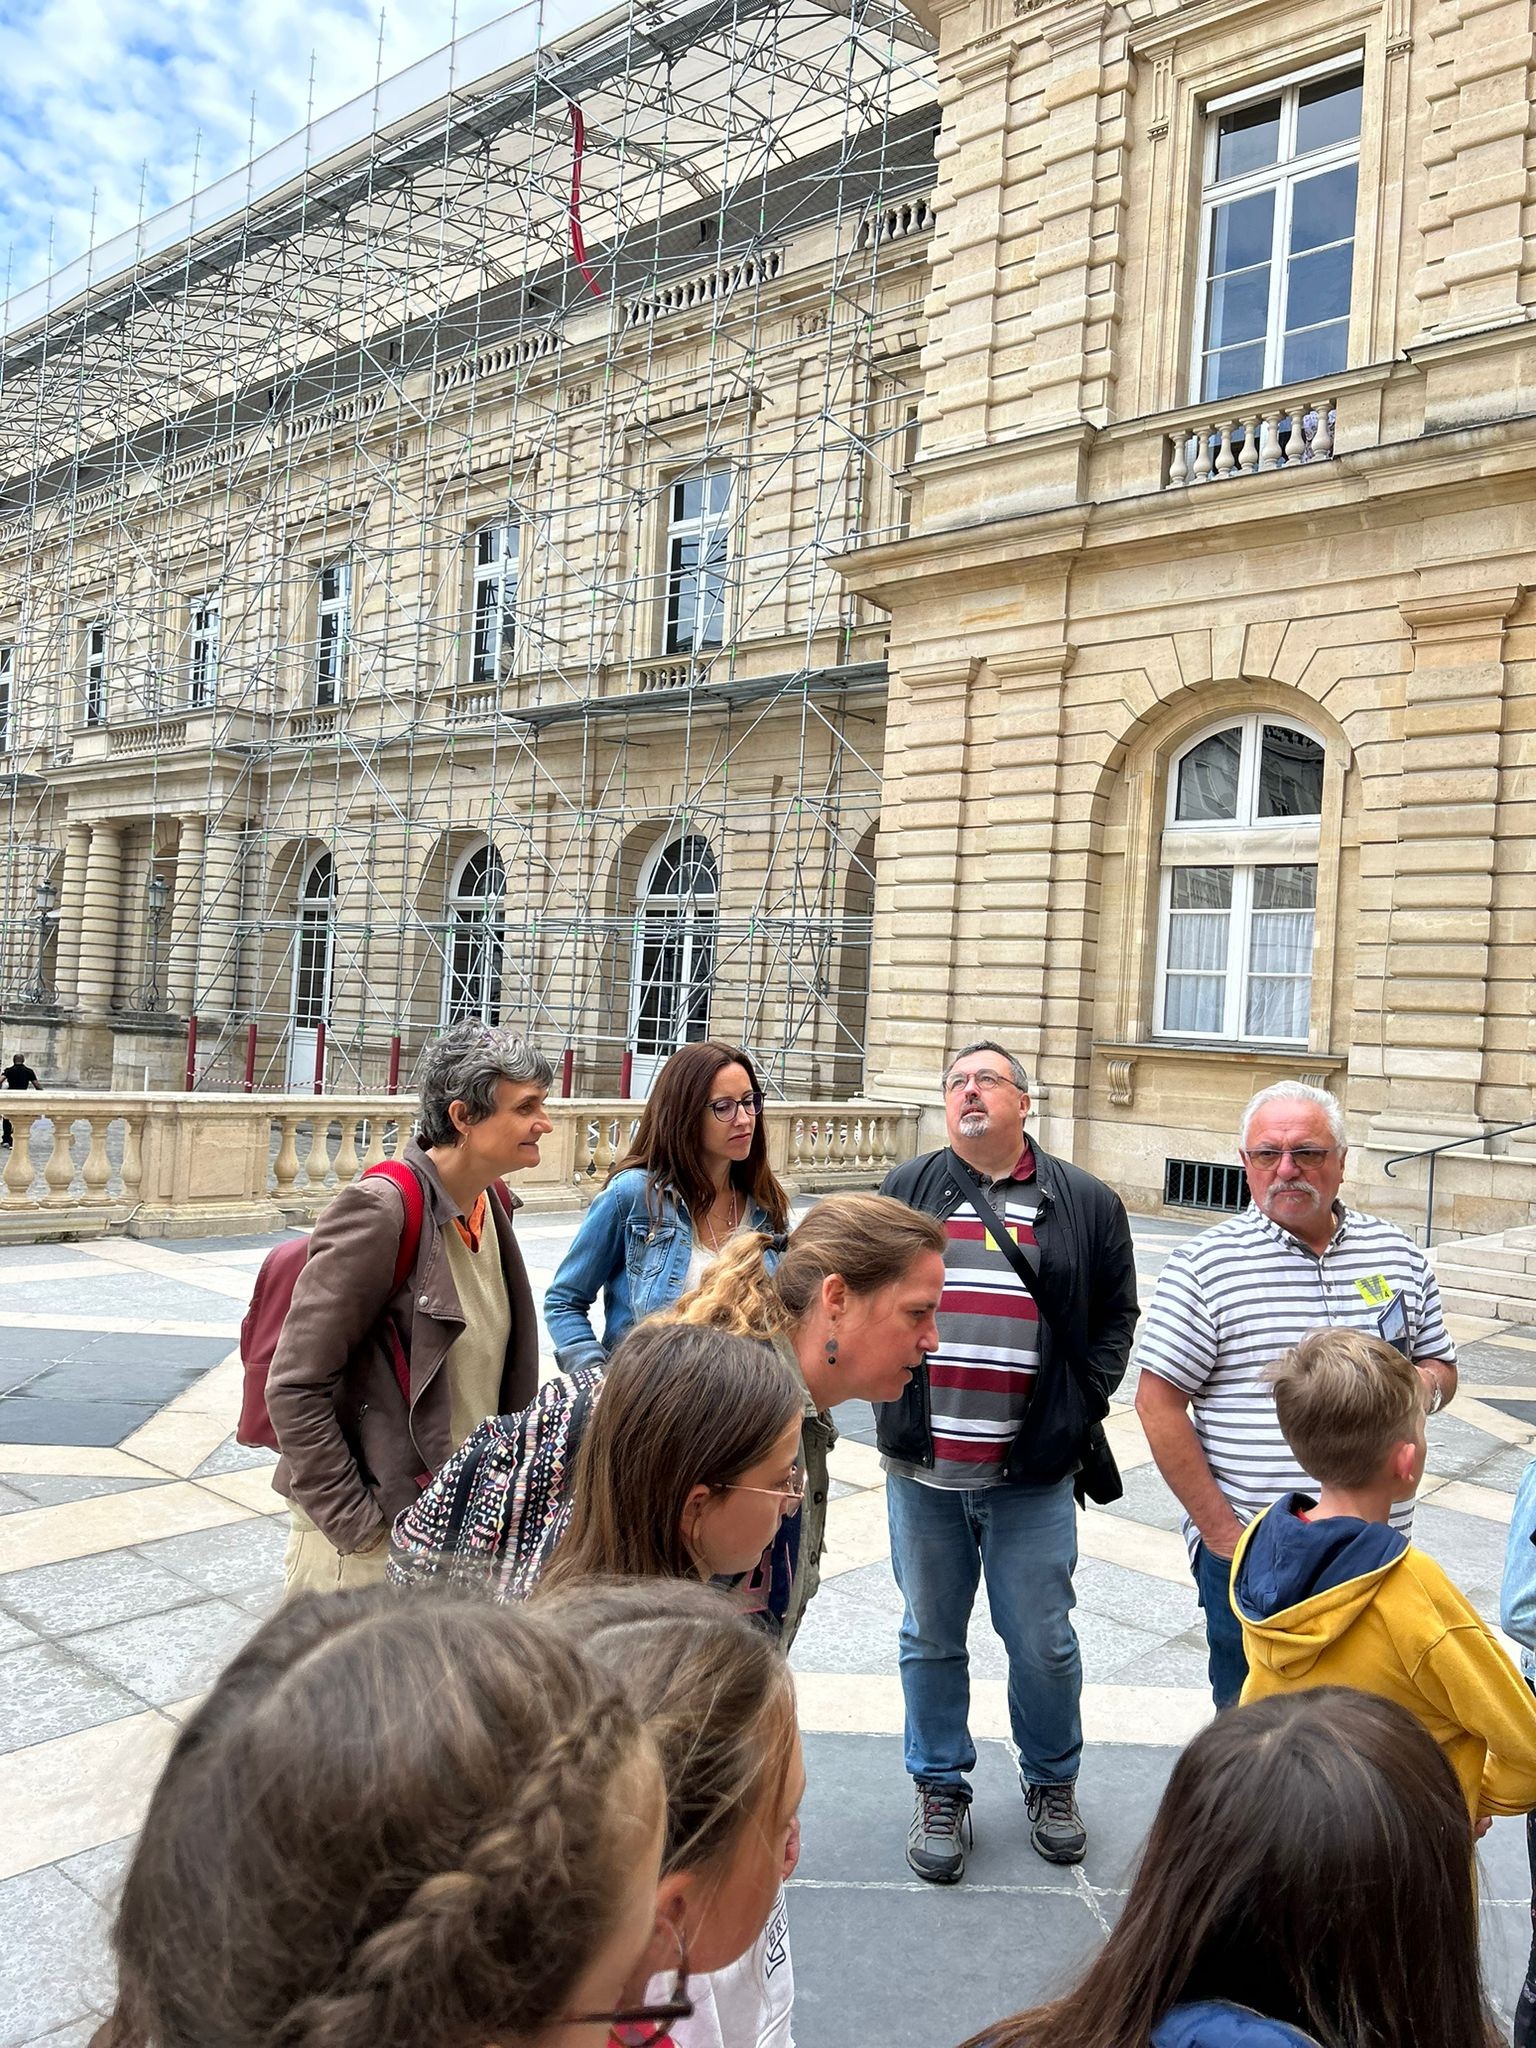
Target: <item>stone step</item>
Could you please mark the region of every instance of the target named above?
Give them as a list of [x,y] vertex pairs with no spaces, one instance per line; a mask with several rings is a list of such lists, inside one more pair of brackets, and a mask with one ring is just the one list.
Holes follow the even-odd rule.
[[1536,1303],[1527,1298],[1509,1296],[1470,1288],[1441,1286],[1441,1302],[1444,1313],[1485,1320],[1495,1320],[1522,1325],[1536,1325]]
[[1447,1288],[1493,1294],[1526,1300],[1531,1306],[1532,1318],[1536,1321],[1536,1275],[1523,1270],[1515,1271],[1486,1264],[1481,1256],[1476,1261],[1452,1256],[1436,1263],[1436,1274],[1443,1293]]

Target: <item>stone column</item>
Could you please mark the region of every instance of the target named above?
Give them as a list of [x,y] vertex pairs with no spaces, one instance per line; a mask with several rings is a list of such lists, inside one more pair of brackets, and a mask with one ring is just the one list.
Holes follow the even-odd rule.
[[74,1007],[78,1000],[77,982],[81,951],[82,915],[91,828],[81,821],[68,825],[60,897],[55,962],[55,982],[58,1002],[65,1008]]
[[237,953],[241,898],[242,837],[238,830],[214,825],[206,833],[200,925],[201,941],[196,999],[201,1010],[227,1014],[238,1005]]
[[204,817],[195,816],[182,819],[177,852],[174,895],[171,907],[167,977],[167,1006],[173,1013],[189,1015],[195,1006],[197,953],[201,920],[203,868],[206,826]]
[[123,826],[99,821],[91,826],[83,889],[76,984],[77,1006],[82,1013],[107,1013],[115,996],[119,937],[122,919],[121,888]]
[[1505,690],[1503,647],[1506,622],[1521,592],[1512,586],[1402,604],[1401,611],[1413,634],[1414,665],[1406,680],[1399,808],[1385,947],[1381,1103],[1372,1126],[1373,1141],[1426,1144],[1479,1129],[1487,1043],[1501,743]]
[[945,660],[894,663],[885,764],[886,796],[877,848],[867,1087],[870,1093],[934,1104],[951,1034],[951,998],[955,976],[971,692],[981,667],[976,658],[958,653]]

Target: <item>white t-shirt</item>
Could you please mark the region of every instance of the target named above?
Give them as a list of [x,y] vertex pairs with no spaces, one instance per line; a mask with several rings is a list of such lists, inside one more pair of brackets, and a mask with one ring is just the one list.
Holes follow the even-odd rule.
[[[734,1963],[721,1970],[689,1980],[689,1995],[695,2004],[692,2018],[674,2024],[670,2037],[677,2048],[794,2048],[792,2029],[794,1985],[785,1894],[781,1888],[757,1944]],[[672,1979],[658,1976],[648,1985],[647,2000],[659,2002],[670,1993]]]

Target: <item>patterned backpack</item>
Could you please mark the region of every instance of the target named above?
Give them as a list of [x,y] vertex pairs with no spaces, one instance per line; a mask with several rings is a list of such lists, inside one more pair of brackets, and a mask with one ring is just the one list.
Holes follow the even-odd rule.
[[570,1517],[572,1472],[583,1434],[602,1387],[602,1369],[582,1366],[547,1383],[530,1406],[517,1415],[489,1418],[470,1435],[418,1498],[395,1522],[387,1578],[395,1587],[408,1588],[435,1582],[445,1589],[485,1592],[500,1602],[527,1598]]

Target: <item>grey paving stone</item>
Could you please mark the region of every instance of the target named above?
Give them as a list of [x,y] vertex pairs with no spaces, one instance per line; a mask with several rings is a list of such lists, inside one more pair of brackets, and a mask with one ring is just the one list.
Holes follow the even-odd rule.
[[[35,1644],[39,1639],[37,1633],[11,1614],[0,1611],[0,1652]],[[4,1586],[4,1580],[0,1578],[0,1586]]]
[[276,1463],[276,1454],[268,1450],[239,1444],[233,1434],[196,1468],[195,1478],[260,1467],[270,1467]]
[[104,2010],[113,1995],[111,1969],[107,1953],[105,1916],[85,1892],[54,1869],[44,1868],[0,1881],[0,1927],[6,1931],[0,1946],[0,2048],[17,2048]]
[[138,1271],[127,1273],[105,1271],[93,1260],[87,1276],[73,1275],[11,1283],[4,1288],[7,1309],[36,1315],[65,1314],[76,1316],[99,1314],[104,1322],[135,1319],[174,1320],[238,1324],[241,1304],[226,1293],[197,1286],[195,1266],[189,1266],[185,1278]]
[[1125,1665],[1158,1648],[1168,1639],[1168,1633],[1136,1627],[1079,1606],[1072,1617],[1080,1646],[1085,1683],[1100,1684],[1116,1680]]
[[227,1601],[208,1599],[190,1605],[68,1638],[70,1652],[153,1705],[162,1705],[205,1689],[253,1631],[257,1622],[247,1610]]
[[157,1412],[153,1406],[89,1400],[68,1401],[39,1399],[24,1393],[0,1396],[0,1443],[52,1444],[103,1447],[115,1446]]
[[22,1359],[9,1356],[0,1361],[0,1393],[14,1393],[27,1386],[49,1367],[47,1363],[31,1359]]
[[1198,1623],[1189,1630],[1123,1665],[1115,1675],[1116,1683],[1126,1686],[1166,1686],[1182,1688],[1204,1697],[1208,1695],[1208,1653],[1202,1625]]
[[1467,1382],[1509,1385],[1536,1385],[1536,1353],[1521,1347],[1507,1347],[1483,1341],[1458,1346],[1458,1365],[1461,1378]]
[[45,1400],[92,1402],[99,1400],[140,1403],[156,1409],[168,1403],[201,1376],[207,1367],[169,1361],[127,1361],[109,1346],[123,1340],[110,1340],[85,1359],[50,1367],[28,1383],[27,1397]]
[[1105,1512],[1167,1530],[1179,1530],[1182,1512],[1154,1464],[1132,1468],[1123,1474],[1124,1495],[1122,1499],[1097,1512]]
[[30,1509],[38,1504],[28,1496],[13,1487],[0,1482],[0,1516]]
[[1074,1578],[1078,1599],[1078,1613],[1089,1611],[1165,1637],[1183,1633],[1199,1619],[1198,1602],[1192,1578],[1187,1585],[1156,1578],[1107,1562],[1085,1557],[1080,1559]]
[[[1505,1447],[1478,1427],[1460,1418],[1453,1411],[1429,1419],[1427,1424],[1428,1468],[1437,1475],[1450,1478],[1469,1478],[1477,1475],[1481,1467]],[[1536,1405],[1529,1420],[1536,1422]]]
[[6,1753],[140,1712],[145,1702],[56,1643],[39,1641],[0,1654],[0,1751]]
[[1482,1612],[1496,1614],[1508,1532],[1502,1525],[1435,1506],[1432,1499],[1417,1507],[1413,1539],[1440,1564],[1450,1578]]
[[[230,1597],[266,1590],[280,1582],[283,1553],[287,1537],[287,1517],[264,1518],[169,1538],[137,1547],[137,1556],[209,1593]],[[0,1580],[0,1600],[4,1597],[4,1580]]]
[[0,1577],[0,1607],[47,1637],[67,1636],[186,1604],[200,1597],[198,1588],[170,1571],[159,1569],[132,1550],[125,1549],[16,1572]]
[[109,1912],[115,1908],[124,1878],[138,1837],[131,1835],[63,1860],[54,1867],[76,1884],[99,1905]]
[[149,1479],[63,1475],[5,1474],[4,1483],[25,1497],[27,1506],[62,1505],[117,1493],[138,1491],[144,1488],[170,1482]]
[[1515,1493],[1531,1461],[1532,1454],[1528,1449],[1518,1446],[1505,1446],[1498,1449],[1477,1468],[1474,1476],[1476,1483],[1507,1493]]
[[807,1611],[794,1645],[792,1661],[797,1670],[854,1673],[894,1668],[903,1603],[887,1561],[880,1561],[825,1582]]

